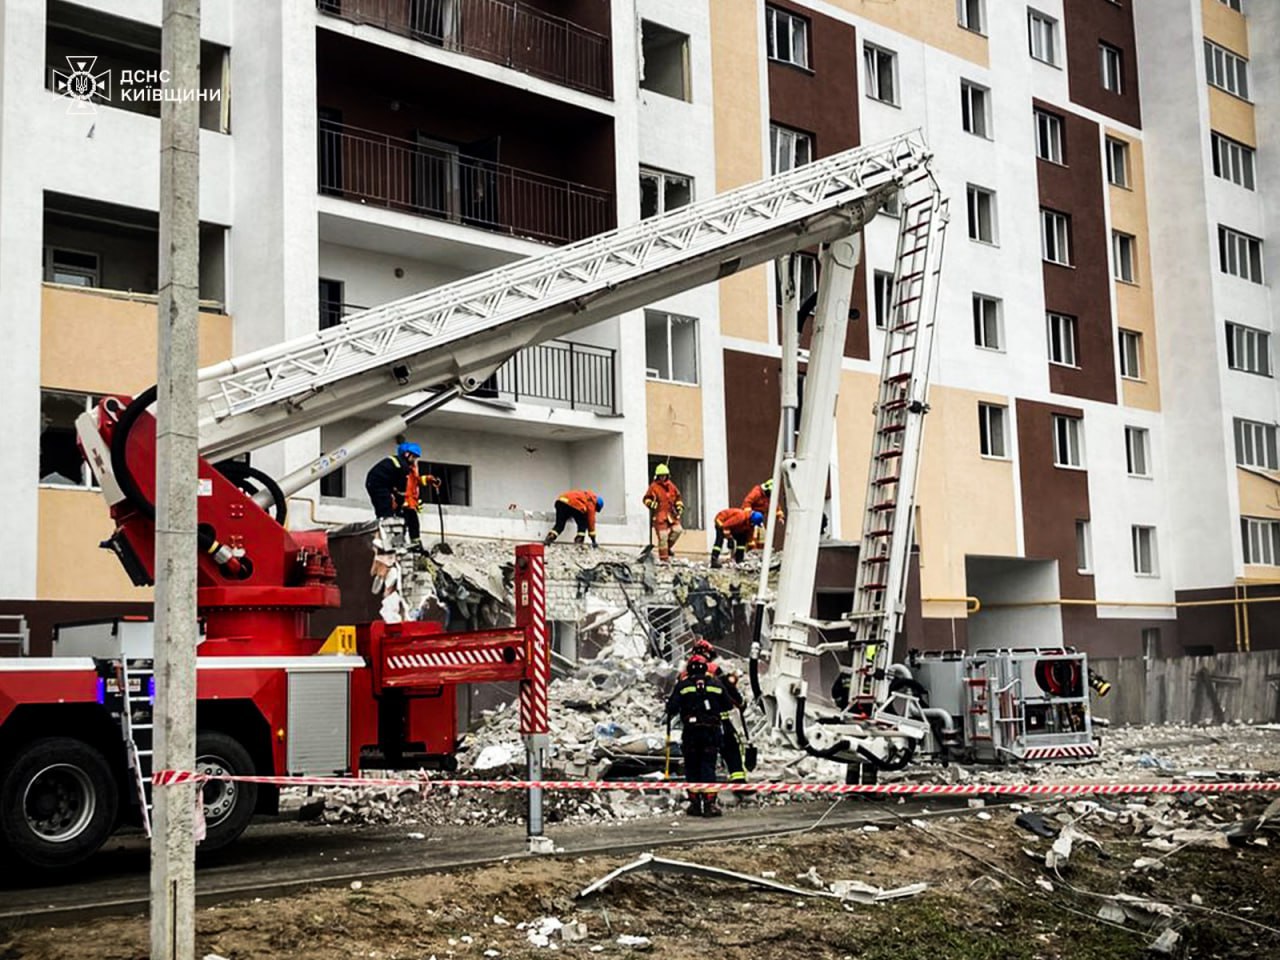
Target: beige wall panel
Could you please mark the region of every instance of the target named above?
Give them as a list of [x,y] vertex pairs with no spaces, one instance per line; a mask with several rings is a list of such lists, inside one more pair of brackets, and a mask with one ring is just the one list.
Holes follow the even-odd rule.
[[646,384],[648,449],[650,453],[697,459],[703,459],[702,388],[650,380]]
[[1252,147],[1257,147],[1257,140],[1253,105],[1213,86],[1208,88],[1210,123],[1212,130]]
[[984,67],[988,65],[988,41],[986,37],[960,27],[958,23],[955,0],[852,0],[829,0],[831,6],[854,14]]
[[1280,473],[1274,474],[1276,480],[1270,480],[1244,469],[1236,468],[1241,515],[1265,519],[1280,518]]
[[1122,401],[1124,405],[1148,410],[1160,410],[1156,315],[1154,307],[1143,144],[1109,128],[1105,135],[1128,143],[1130,158],[1130,189],[1109,185],[1108,194],[1113,229],[1134,235],[1137,244],[1136,284],[1115,282],[1117,318],[1118,327],[1140,332],[1143,338],[1142,381],[1122,380]]
[[[41,381],[42,386],[93,393],[134,392],[155,384],[157,367],[156,348],[157,307],[154,303],[130,301],[94,293],[46,286],[42,292]],[[204,366],[230,357],[232,345],[232,317],[204,312],[200,313],[200,364]]]
[[[1249,53],[1247,19],[1241,13],[1234,11],[1220,0],[1201,0],[1203,30],[1205,38],[1242,56],[1248,57]],[[1265,3],[1275,0],[1261,0]]]
[[150,601],[152,591],[132,586],[115,555],[97,546],[115,530],[105,502],[97,491],[50,489],[39,490],[37,599]]

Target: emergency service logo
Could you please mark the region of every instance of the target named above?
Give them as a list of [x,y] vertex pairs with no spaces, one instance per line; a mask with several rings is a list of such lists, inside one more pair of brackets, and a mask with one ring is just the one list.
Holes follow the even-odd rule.
[[111,77],[109,69],[95,74],[96,56],[66,56],[69,72],[53,69],[54,92],[71,99],[67,113],[77,115],[96,114],[96,102],[110,103],[111,95]]

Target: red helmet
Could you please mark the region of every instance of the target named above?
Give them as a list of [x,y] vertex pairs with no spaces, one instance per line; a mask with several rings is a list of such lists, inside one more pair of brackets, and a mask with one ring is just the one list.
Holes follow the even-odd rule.
[[691,649],[692,653],[708,660],[713,659],[715,653],[713,645],[704,638],[699,638],[693,642]]
[[687,666],[687,671],[690,676],[699,676],[707,674],[708,662],[705,657],[695,654],[690,659]]

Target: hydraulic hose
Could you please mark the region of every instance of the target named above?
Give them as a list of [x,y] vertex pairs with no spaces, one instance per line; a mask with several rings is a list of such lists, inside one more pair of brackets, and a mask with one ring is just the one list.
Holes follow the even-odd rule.
[[763,697],[759,679],[759,660],[760,640],[762,629],[764,605],[758,603],[753,614],[751,653],[748,662],[748,672],[753,699],[759,700]]
[[795,732],[797,742],[809,755],[824,759],[835,759],[837,755],[849,749],[850,744],[847,740],[843,740],[824,750],[818,750],[811,745],[805,733],[805,710],[806,698],[801,696],[796,698]]
[[258,481],[271,495],[274,518],[279,524],[284,525],[287,512],[287,500],[280,485],[269,474],[242,461],[234,460],[224,460],[213,466],[238,487],[252,495],[258,491],[247,481]]

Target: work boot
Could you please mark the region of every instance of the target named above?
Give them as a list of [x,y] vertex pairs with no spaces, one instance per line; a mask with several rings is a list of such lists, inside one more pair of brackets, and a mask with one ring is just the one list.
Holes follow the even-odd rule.
[[717,569],[721,567],[721,557],[717,554],[712,556],[710,563],[710,567],[713,569]]
[[690,816],[704,816],[704,802],[702,797],[698,795],[694,795],[689,798],[689,802],[685,812]]
[[577,534],[574,539],[574,544],[578,546],[583,546],[585,543],[585,539],[583,534]]
[[557,539],[557,535],[555,531],[551,531],[545,536],[543,543],[544,546],[552,544]]
[[708,818],[722,817],[723,811],[720,806],[718,800],[715,796],[708,796],[704,798],[702,816]]

